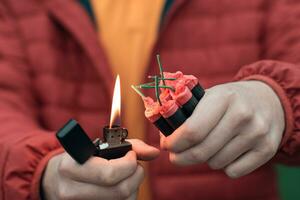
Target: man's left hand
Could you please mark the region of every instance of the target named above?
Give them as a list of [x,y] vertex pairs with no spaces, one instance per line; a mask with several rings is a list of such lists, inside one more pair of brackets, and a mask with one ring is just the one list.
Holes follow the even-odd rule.
[[275,92],[265,83],[258,81],[241,81],[216,86],[207,90],[205,95],[198,104],[191,117],[171,135],[167,137],[161,136],[161,147],[170,151],[170,158],[171,162],[179,165],[188,165],[207,162],[210,167],[214,169],[223,169],[229,177],[236,178],[248,174],[270,160],[276,153],[282,138],[285,123],[284,118],[284,112],[279,99]]

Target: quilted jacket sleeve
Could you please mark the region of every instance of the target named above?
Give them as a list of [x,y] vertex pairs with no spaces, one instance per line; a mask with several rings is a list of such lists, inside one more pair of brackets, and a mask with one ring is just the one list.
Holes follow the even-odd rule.
[[282,141],[280,150],[276,158],[280,161],[289,164],[300,164],[300,53],[300,5],[299,1],[293,0],[277,0],[272,2],[267,18],[266,25],[266,31],[264,37],[264,41],[262,45],[263,49],[263,59],[268,59],[243,67],[239,72],[236,77],[237,80],[259,80],[264,82],[271,86],[278,95],[284,108],[286,124],[285,131]]
[[59,146],[55,138],[54,134],[39,127],[37,121],[37,107],[32,90],[31,83],[31,73],[26,61],[25,54],[22,47],[22,40],[18,33],[18,28],[14,19],[10,14],[2,1],[0,3],[0,199],[7,200],[18,200],[39,199],[39,180],[46,164],[49,158],[56,153]]

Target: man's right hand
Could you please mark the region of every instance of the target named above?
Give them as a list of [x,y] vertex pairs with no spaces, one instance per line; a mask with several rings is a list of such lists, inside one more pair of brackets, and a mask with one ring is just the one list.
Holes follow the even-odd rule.
[[43,177],[42,184],[45,200],[92,200],[96,199],[115,200],[119,199],[123,200],[133,200],[137,198],[138,189],[144,177],[144,172],[142,167],[137,163],[137,157],[142,160],[150,160],[155,158],[159,155],[159,150],[146,144],[139,140],[129,140],[132,144],[134,150],[129,152],[123,157],[118,159],[108,160],[97,157],[92,157],[83,165],[78,164],[65,152],[54,157],[49,161]]

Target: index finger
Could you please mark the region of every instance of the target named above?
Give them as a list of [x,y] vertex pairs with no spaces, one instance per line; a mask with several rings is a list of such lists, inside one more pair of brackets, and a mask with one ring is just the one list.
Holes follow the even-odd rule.
[[130,139],[126,140],[129,141],[132,145],[132,150],[137,154],[137,158],[140,160],[145,161],[149,161],[154,159],[159,156],[160,151],[156,148],[147,144],[142,141],[138,139]]
[[168,137],[164,138],[163,147],[164,148],[172,152],[178,153],[183,151],[201,142],[209,133],[213,128],[217,125],[224,115],[228,107],[229,102],[224,99],[220,99],[220,93],[212,91],[207,92],[197,106],[190,118],[187,119],[184,124],[183,124],[177,129]]
[[117,159],[108,160],[98,157],[94,157],[90,158],[87,162],[82,165],[80,165],[77,163],[68,155],[58,168],[60,168],[60,172],[71,179],[79,182],[83,182],[90,183],[102,186],[111,186],[116,184],[130,176],[136,171],[137,167],[137,162],[136,153],[130,150],[124,157]]

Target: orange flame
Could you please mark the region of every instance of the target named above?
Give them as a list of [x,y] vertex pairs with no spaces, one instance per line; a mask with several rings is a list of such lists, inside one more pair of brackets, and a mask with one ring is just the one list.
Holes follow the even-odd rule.
[[[121,93],[120,82],[120,78],[118,74],[115,83],[113,97],[111,110],[110,121],[110,129],[116,122],[121,123],[117,121],[120,120],[121,112]],[[121,124],[116,124],[119,125]]]

